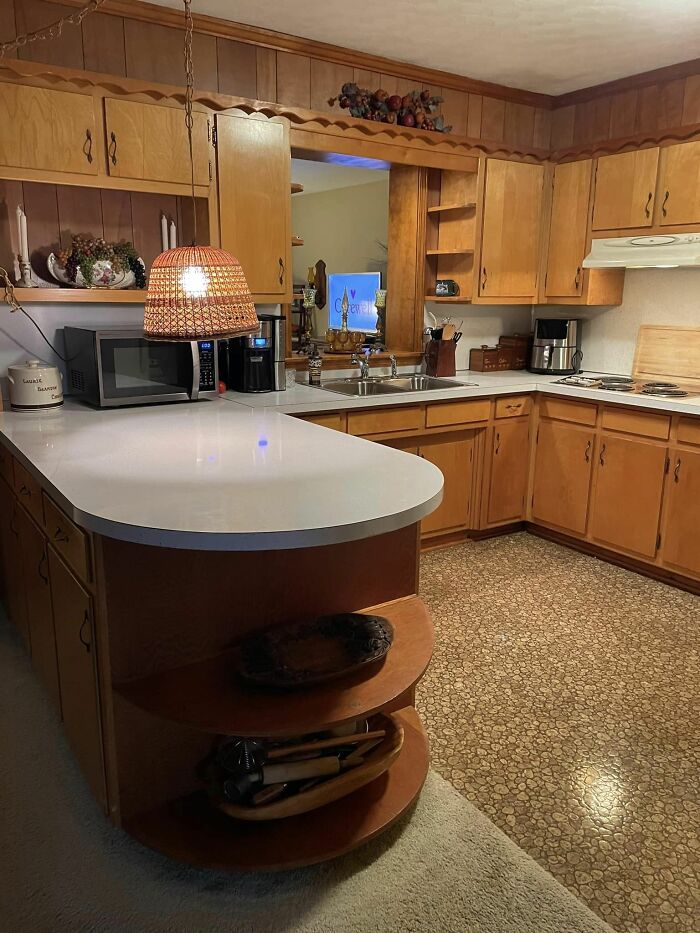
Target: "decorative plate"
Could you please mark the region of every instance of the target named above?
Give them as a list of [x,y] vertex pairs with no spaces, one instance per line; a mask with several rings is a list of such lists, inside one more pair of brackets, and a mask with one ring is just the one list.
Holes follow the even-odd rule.
[[47,259],[47,266],[50,273],[58,282],[73,288],[96,288],[125,289],[132,288],[135,283],[134,273],[130,270],[116,272],[113,268],[110,260],[99,260],[95,261],[91,283],[86,282],[79,268],[74,283],[70,278],[54,253],[50,253]]
[[392,645],[394,634],[392,625],[383,617],[358,613],[346,613],[320,617],[313,621],[298,623],[252,636],[244,641],[240,650],[238,672],[243,679],[265,686],[288,688],[323,682],[345,675],[363,666],[380,660],[386,655]]

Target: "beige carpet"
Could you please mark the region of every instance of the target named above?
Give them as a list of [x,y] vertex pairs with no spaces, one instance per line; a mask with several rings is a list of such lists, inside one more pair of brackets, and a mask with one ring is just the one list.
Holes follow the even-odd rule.
[[148,851],[108,825],[87,793],[81,777],[67,751],[60,731],[13,633],[5,623],[0,623],[0,827],[0,930],[4,933],[57,933],[87,931],[118,933],[217,933],[223,931],[322,933],[363,933],[367,931],[457,933],[611,933],[607,926],[513,843],[437,774],[432,773],[414,813],[380,840],[344,858],[323,866],[272,875],[235,876],[189,869]]

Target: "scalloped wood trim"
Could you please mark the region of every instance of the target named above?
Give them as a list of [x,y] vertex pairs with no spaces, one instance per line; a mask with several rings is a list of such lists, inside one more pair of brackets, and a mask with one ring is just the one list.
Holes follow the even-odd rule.
[[[380,124],[347,116],[344,111],[324,113],[256,100],[195,90],[194,99],[196,104],[216,112],[234,109],[248,114],[259,113],[267,117],[285,117],[294,129],[340,138],[360,140],[411,150],[413,157],[408,162],[421,165],[420,153],[444,154],[456,160],[487,156],[542,162],[549,158],[549,150],[532,147],[510,147],[503,142],[469,138],[386,124]],[[100,95],[130,96],[152,102],[183,104],[184,90],[177,86],[150,84],[139,80],[19,60],[2,60],[0,64],[0,79],[11,80]]]
[[[356,50],[259,27],[247,25],[193,12],[194,29],[198,33],[231,39],[275,50],[310,56],[316,59],[350,66],[358,69],[415,80],[419,84],[427,84],[512,101],[546,109],[552,109],[555,98],[550,95],[519,89],[391,59]],[[107,0],[100,12],[182,29],[183,15],[181,10],[161,6],[139,0]],[[85,0],[47,0],[62,5],[81,6]]]
[[586,158],[593,158],[633,150],[661,146],[666,146],[686,142],[700,140],[700,123],[671,128],[665,128],[655,133],[641,133],[615,139],[597,141],[563,148],[552,152],[551,160],[555,162],[573,161]]

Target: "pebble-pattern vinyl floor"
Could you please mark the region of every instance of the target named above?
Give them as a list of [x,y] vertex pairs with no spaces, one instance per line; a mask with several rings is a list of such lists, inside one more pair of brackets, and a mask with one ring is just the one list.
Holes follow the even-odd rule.
[[523,533],[429,552],[421,560],[421,592],[433,615],[437,645],[432,663],[419,688],[418,705],[430,736],[433,766],[507,834],[618,931],[656,933],[700,930],[698,822],[700,799],[699,682],[700,598]]

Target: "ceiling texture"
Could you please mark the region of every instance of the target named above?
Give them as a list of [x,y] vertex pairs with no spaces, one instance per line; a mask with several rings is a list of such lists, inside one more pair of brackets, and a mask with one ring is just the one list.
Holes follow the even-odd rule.
[[383,181],[388,185],[388,169],[382,170],[365,168],[292,158],[291,162],[292,176],[292,181],[300,183],[304,186],[304,193],[296,196],[293,201],[306,195],[342,188],[377,183]]
[[[193,0],[192,11],[291,34],[495,83],[555,95],[645,71],[700,57],[700,0],[491,0],[435,0],[431,3],[415,0],[303,0],[300,4],[274,0]],[[150,0],[166,7],[181,8],[181,0]]]

